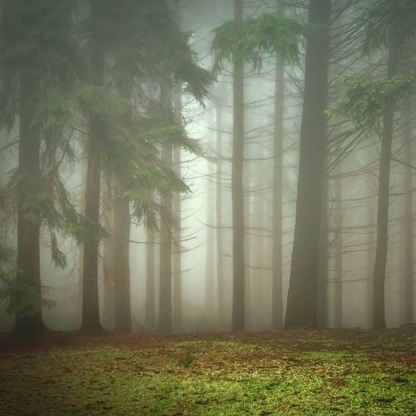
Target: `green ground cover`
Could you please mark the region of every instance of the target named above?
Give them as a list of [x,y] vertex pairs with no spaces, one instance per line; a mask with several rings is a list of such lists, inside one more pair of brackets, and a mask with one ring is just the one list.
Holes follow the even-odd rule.
[[217,334],[159,337],[108,334],[97,336],[82,334],[67,335],[59,341],[41,342],[32,346],[7,344],[7,348],[0,348],[0,415],[11,415],[221,415],[416,415],[416,334],[413,330],[366,331],[362,330],[326,331],[282,331],[262,333]]

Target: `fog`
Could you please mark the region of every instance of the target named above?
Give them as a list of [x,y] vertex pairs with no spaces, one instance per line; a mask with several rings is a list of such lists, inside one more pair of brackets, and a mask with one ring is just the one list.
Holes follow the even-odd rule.
[[[343,1],[333,1],[329,65],[325,164],[322,194],[315,195],[316,201],[322,201],[319,274],[324,276],[324,300],[317,301],[317,308],[325,309],[324,327],[373,328],[373,278],[377,236],[377,212],[381,140],[376,131],[360,132],[347,116],[333,112],[343,97],[340,75],[383,77],[386,59],[385,51],[379,50],[369,57],[363,57],[357,46],[359,41],[348,43],[349,30],[357,10]],[[191,191],[173,195],[173,201],[180,199],[180,215],[174,213],[171,231],[172,332],[228,331],[233,329],[233,212],[232,208],[233,128],[233,64],[225,61],[222,71],[218,72],[203,106],[190,94],[184,91],[181,97],[181,121],[189,137],[198,141],[199,154],[180,149],[180,163],[172,162]],[[281,277],[282,327],[284,322],[290,284],[300,158],[299,154],[304,106],[306,41],[302,40],[299,46],[299,62],[282,64],[273,53],[264,53],[261,65],[255,68],[247,61],[244,65],[244,122],[243,205],[239,208],[244,211],[244,330],[257,331],[272,330],[273,257],[277,238],[281,249]],[[384,293],[386,327],[395,327],[415,321],[415,273],[406,269],[409,238],[406,233],[410,226],[413,239],[413,218],[406,209],[409,205],[414,210],[412,150],[406,147],[406,136],[414,137],[414,111],[408,115],[407,108],[415,109],[412,96],[405,105],[400,101],[395,109],[389,188],[388,246]],[[75,330],[82,326],[83,245],[70,236],[59,235],[59,246],[68,258],[66,267],[59,269],[52,262],[47,231],[41,231],[41,276],[43,296],[53,301],[53,306],[42,308],[42,318],[48,329]],[[129,247],[131,326],[133,333],[158,333],[160,303],[160,240],[158,232],[150,242],[146,226],[131,214]],[[193,33],[188,43],[196,55],[196,63],[211,72],[216,59],[211,47],[217,27],[234,18],[233,0],[180,0],[175,3],[175,18],[181,30]],[[98,270],[99,311],[103,329],[114,329],[114,287],[118,264],[111,264],[114,273],[107,272],[110,262],[105,239],[100,240]],[[63,163],[61,176],[80,211],[84,206],[87,163],[85,146],[75,145],[76,161]],[[307,2],[244,1],[244,18],[255,18],[265,13],[272,13],[280,3],[287,17],[306,25],[308,17]],[[283,107],[280,195],[281,236],[273,235],[274,195],[275,180],[276,108],[280,99]],[[1,185],[5,187],[12,171],[18,167],[18,148],[16,144],[0,152]],[[16,212],[2,213],[2,241],[16,248]],[[150,270],[154,270],[154,317],[151,323],[146,308]],[[14,315],[6,313],[7,299],[0,302],[0,330],[9,330],[13,327]],[[110,204],[105,203],[105,181],[102,176],[100,221],[105,228]],[[0,150],[19,135],[17,126],[8,133],[4,128],[0,137]],[[153,249],[154,262],[150,268],[149,251]],[[280,69],[283,74],[279,81],[277,73]]]

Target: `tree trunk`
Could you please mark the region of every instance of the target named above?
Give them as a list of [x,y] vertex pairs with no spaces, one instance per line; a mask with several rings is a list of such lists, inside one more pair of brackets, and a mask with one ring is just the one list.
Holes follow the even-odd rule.
[[283,156],[284,118],[284,68],[283,59],[277,55],[276,61],[274,111],[275,112],[274,123],[274,154],[273,177],[273,218],[272,281],[272,314],[271,327],[276,330],[282,328],[283,324],[283,305],[282,282],[282,205],[283,179]]
[[[244,66],[242,62],[238,62],[234,64],[233,75],[233,140],[232,163],[232,217],[233,239],[233,293],[232,316],[232,330],[243,330],[245,327],[245,264],[244,241],[244,204],[243,181],[244,149]],[[243,18],[243,0],[234,0],[234,20],[237,25],[241,25]]]
[[152,231],[148,231],[146,239],[147,242],[146,247],[146,283],[145,306],[145,326],[146,332],[152,333],[156,330],[155,319],[155,252],[155,236]]
[[[87,172],[85,206],[85,216],[92,226],[99,226],[100,199],[100,179],[102,152],[102,140],[104,133],[104,127],[103,122],[97,114],[91,114],[89,117],[89,130],[87,152]],[[84,243],[83,264],[83,311],[81,328],[85,330],[98,330],[102,328],[100,323],[99,308],[98,281],[98,250],[99,242],[97,238],[92,236]],[[97,87],[102,87],[104,83],[104,52],[100,37],[100,34],[96,23],[93,28],[90,43],[90,49],[92,76],[93,85]],[[98,11],[100,7],[98,0],[91,1],[91,13],[94,19],[98,19],[99,15]]]
[[320,328],[326,328],[328,319],[327,300],[328,267],[328,250],[329,246],[328,235],[328,222],[329,218],[328,199],[328,190],[329,182],[326,168],[327,164],[327,158],[325,153],[323,166],[324,168],[321,173],[322,177],[321,206],[319,241],[319,255],[318,266],[317,289],[317,302],[316,306],[317,326]]
[[404,283],[403,322],[405,324],[413,322],[414,304],[414,286],[413,253],[414,249],[413,236],[414,232],[413,219],[413,180],[412,176],[413,150],[412,142],[413,138],[412,131],[412,110],[414,107],[410,101],[404,108],[404,164],[404,193],[405,195],[404,208]]
[[[393,131],[394,117],[394,110],[392,105],[385,110],[383,117],[383,128],[381,142],[381,153],[379,165],[379,184],[378,197],[377,220],[377,235],[375,261],[373,279],[373,328],[386,328],[385,311],[385,278],[388,247],[389,204],[390,190],[390,175],[391,155]],[[388,78],[396,74],[398,54],[398,46],[393,39],[389,47],[387,67],[387,76]]]
[[[114,225],[112,238],[113,240],[113,258],[116,266],[114,284],[114,315],[115,329],[118,331],[131,332],[132,328],[131,313],[130,286],[130,269],[129,258],[130,236],[130,218],[129,199],[123,198],[116,202],[113,213],[114,217]],[[117,195],[121,191],[119,184]]]
[[316,289],[318,274],[319,242],[321,213],[322,175],[324,160],[326,137],[326,118],[325,111],[327,107],[329,40],[328,32],[330,19],[331,0],[310,0],[309,7],[309,23],[315,27],[308,37],[306,46],[305,87],[301,131],[298,188],[296,208],[296,219],[287,310],[285,322],[285,327],[316,327],[317,323],[316,310]]
[[[114,264],[118,266],[115,271],[114,288],[114,309],[115,329],[124,332],[131,332],[132,328],[130,289],[130,264],[129,260],[130,246],[130,225],[131,223],[129,199],[121,196],[124,190],[124,183],[130,179],[125,177],[123,170],[116,173],[115,183],[115,194],[118,199],[115,204],[113,211],[113,221],[114,225],[112,238],[113,240],[113,258]],[[129,102],[131,98],[132,94],[134,78],[131,74],[125,73],[123,77],[118,81],[118,88],[122,97]],[[129,110],[121,118],[122,124],[127,127],[131,127],[131,114]]]
[[[38,207],[34,206],[36,199],[36,194],[39,189],[40,163],[40,122],[35,119],[36,109],[36,101],[39,96],[40,82],[37,75],[33,73],[32,68],[25,68],[20,70],[20,103],[19,126],[19,172],[21,183],[19,194],[17,213],[17,278],[24,285],[16,302],[19,308],[16,312],[13,330],[20,335],[40,335],[44,327],[42,320],[40,261],[40,246],[39,242],[40,232],[40,213]],[[30,303],[30,310],[25,310],[24,305]]]
[[[161,199],[161,215],[160,238],[160,277],[159,300],[159,318],[158,331],[161,333],[172,333],[172,227],[173,223],[172,218],[172,194],[168,195],[163,195]],[[172,87],[171,80],[164,80],[161,89],[162,112],[164,113],[164,117],[171,117],[172,111]],[[172,156],[173,148],[172,144],[166,143],[162,147],[161,158],[165,168],[172,169],[173,165],[173,160]]]
[[[181,332],[182,328],[182,240],[182,227],[181,194],[177,193],[173,199],[173,233],[174,243],[172,268],[173,266],[173,320],[175,332]],[[182,116],[182,106],[181,85],[177,84],[174,89],[174,95],[173,100],[175,116],[177,123],[180,124]],[[173,170],[179,178],[181,175],[181,151],[180,147],[176,146],[173,151]]]
[[[114,290],[115,268],[115,263],[113,257],[114,252],[113,247],[113,238],[109,237],[104,240],[103,245],[103,285],[102,318],[102,324],[104,328],[114,330],[115,326],[114,317]],[[112,234],[114,229],[113,214],[113,208],[111,205],[111,191],[110,186],[106,186],[104,201],[104,205],[108,206],[105,211],[103,216],[104,220],[104,225],[110,234]]]
[[342,200],[343,196],[343,188],[342,171],[341,162],[338,162],[337,177],[335,184],[334,194],[335,198],[334,211],[334,229],[335,227],[334,238],[334,302],[335,307],[334,314],[334,324],[336,328],[342,328],[343,322],[343,232],[343,204]]
[[223,258],[224,254],[223,239],[223,188],[222,184],[223,178],[222,149],[222,141],[223,137],[222,132],[222,111],[217,103],[215,108],[216,120],[216,174],[216,198],[216,232],[217,256],[216,260],[217,290],[218,314],[218,329],[224,329],[226,321],[225,312],[225,307],[224,288],[225,284],[224,279],[224,262]]

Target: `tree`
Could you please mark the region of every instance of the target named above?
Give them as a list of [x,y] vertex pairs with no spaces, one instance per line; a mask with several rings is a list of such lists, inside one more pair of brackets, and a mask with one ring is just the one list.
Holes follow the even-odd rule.
[[12,129],[17,121],[19,131],[18,168],[10,178],[5,204],[17,208],[17,252],[16,279],[10,280],[6,289],[10,311],[15,313],[14,331],[21,334],[39,334],[44,327],[42,320],[42,307],[45,303],[42,293],[40,266],[40,231],[44,230],[49,233],[52,259],[58,267],[66,267],[66,256],[59,250],[56,233],[58,231],[79,236],[83,233],[83,220],[75,209],[59,175],[62,162],[74,153],[67,137],[67,127],[75,105],[75,82],[80,69],[77,53],[70,40],[72,24],[71,13],[75,3],[64,0],[43,0],[35,3],[23,0],[1,2],[1,20],[1,51],[2,59],[1,68],[2,86],[1,91],[2,125]]
[[215,57],[214,70],[221,71],[225,61],[229,61],[233,64],[234,100],[233,109],[234,113],[232,170],[233,208],[233,310],[232,329],[244,329],[244,292],[245,288],[244,275],[244,223],[242,174],[244,150],[243,145],[244,124],[243,113],[243,88],[244,62],[250,63],[254,69],[260,69],[264,56],[271,54],[278,54],[284,62],[296,62],[298,58],[298,45],[303,29],[296,21],[282,17],[279,13],[265,14],[256,18],[243,19],[242,12],[242,3],[235,1],[235,21],[228,22],[217,28],[212,46]]
[[[101,168],[104,136],[106,135],[103,114],[93,110],[89,116],[89,127],[87,149],[87,171],[85,197],[85,215],[88,221],[95,227],[99,226],[100,212]],[[82,321],[81,328],[87,330],[96,330],[101,329],[99,310],[98,285],[98,250],[99,240],[92,236],[84,243],[83,262],[82,311]],[[90,1],[92,19],[89,49],[90,53],[92,84],[97,90],[104,88],[105,62],[105,51],[103,41],[103,29],[104,11],[103,4],[96,0]]]
[[387,47],[386,75],[384,80],[365,80],[357,78],[347,79],[345,82],[347,89],[342,107],[355,121],[358,127],[362,129],[375,129],[381,132],[381,149],[379,167],[378,185],[377,228],[376,250],[373,277],[373,328],[386,328],[385,309],[385,286],[388,245],[389,206],[390,194],[390,170],[394,123],[394,115],[398,102],[412,91],[413,87],[411,78],[396,75],[401,54],[401,49],[405,41],[414,34],[413,24],[416,11],[415,3],[407,0],[400,2],[391,2],[383,0],[379,0],[370,3],[361,16],[360,25],[363,31],[363,51],[370,52],[379,47]]
[[300,144],[300,155],[295,230],[287,308],[285,323],[285,328],[309,326],[314,328],[317,324],[316,315],[316,285],[318,274],[319,242],[321,212],[322,172],[325,168],[324,162],[326,131],[327,84],[329,49],[329,36],[328,32],[331,7],[331,0],[310,0],[309,7],[309,19],[310,31],[306,45],[305,82]]
[[[89,101],[89,138],[86,201],[86,215],[91,224],[98,226],[99,219],[101,163],[118,185],[117,196],[122,215],[118,216],[123,234],[119,239],[119,253],[123,266],[119,279],[118,301],[120,314],[126,322],[122,324],[125,328],[129,328],[128,293],[128,267],[129,203],[133,214],[148,227],[156,226],[157,207],[152,203],[152,193],[156,191],[164,195],[173,191],[182,192],[187,190],[186,185],[174,173],[171,168],[160,163],[158,152],[158,145],[169,146],[175,143],[191,150],[196,149],[184,133],[183,128],[172,123],[167,125],[159,114],[151,115],[152,102],[140,102],[141,106],[147,108],[148,114],[144,117],[133,113],[129,108],[132,104],[129,100],[135,82],[144,83],[165,77],[167,73],[181,84],[201,103],[207,92],[207,86],[213,77],[194,63],[194,56],[188,44],[188,36],[179,31],[165,2],[161,0],[154,2],[125,0],[117,2],[110,0],[99,2],[91,0],[90,34],[92,86]],[[84,245],[83,329],[100,329],[97,289],[98,238],[92,238]],[[110,61],[110,57],[117,63],[116,68],[111,68],[119,77],[114,80],[118,83],[119,95],[110,86]]]

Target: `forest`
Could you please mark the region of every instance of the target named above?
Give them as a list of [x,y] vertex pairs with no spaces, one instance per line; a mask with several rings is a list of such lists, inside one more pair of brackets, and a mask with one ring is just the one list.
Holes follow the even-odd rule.
[[414,48],[416,44],[416,0],[1,0],[0,5],[0,387],[0,414],[17,415],[416,415],[416,329],[414,256],[416,97]]
[[415,284],[413,268],[413,143],[414,73],[412,50],[416,8],[412,1],[234,1],[94,1],[44,0],[34,3],[22,1],[3,1],[1,13],[1,247],[1,328],[36,333],[46,327],[61,330],[85,329],[167,333],[292,328],[377,328],[396,327],[414,322]]

